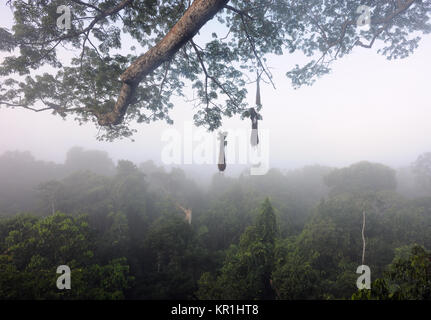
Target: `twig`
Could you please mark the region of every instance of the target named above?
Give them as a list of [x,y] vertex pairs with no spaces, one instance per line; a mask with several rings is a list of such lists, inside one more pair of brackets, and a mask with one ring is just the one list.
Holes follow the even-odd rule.
[[244,30],[246,34],[246,36],[249,42],[255,56],[258,62],[267,76],[272,85],[274,89],[276,89],[275,85],[272,80],[272,78],[268,71],[267,71],[260,58],[258,54],[256,49],[255,44],[248,31],[247,28],[246,24],[242,15],[241,16],[241,20],[244,27]]
[[[193,40],[189,40],[192,45],[196,53],[200,64],[202,68],[207,79],[209,79],[213,81],[228,97],[232,102],[234,104],[238,107],[237,103],[235,101],[231,96],[229,92],[225,89],[217,79],[209,74],[206,68],[203,60],[201,56],[201,53],[196,45]],[[207,104],[209,100],[207,95]]]

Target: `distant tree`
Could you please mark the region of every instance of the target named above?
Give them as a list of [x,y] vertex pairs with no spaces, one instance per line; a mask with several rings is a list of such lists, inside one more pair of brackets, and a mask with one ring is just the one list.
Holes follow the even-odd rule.
[[81,147],[73,147],[68,151],[66,156],[65,167],[69,174],[74,173],[78,171],[85,171],[87,170],[100,175],[106,175],[108,176],[113,174],[115,166],[113,161],[109,156],[107,152],[103,151],[95,150],[85,150]]
[[[1,233],[5,237],[0,239],[0,248],[6,248],[0,255],[0,299],[120,299],[125,297],[125,292],[131,285],[133,280],[126,260],[118,256],[107,263],[99,264],[95,259],[95,245],[93,233],[85,216],[73,217],[57,213],[48,217],[35,220],[16,218],[0,222],[1,227],[4,223],[9,230],[7,234]],[[58,290],[56,286],[56,280],[59,276],[56,271],[59,265],[66,265],[71,268],[72,290]],[[16,223],[16,219],[25,223],[24,225]]]
[[157,166],[152,160],[149,160],[144,162],[139,165],[139,168],[144,174],[149,175],[150,175],[158,171],[164,171],[164,168],[162,167]]
[[399,248],[396,253],[394,260],[390,266],[387,276],[390,288],[393,288],[392,297],[403,300],[409,299],[420,300],[431,300],[431,254],[421,246],[415,245],[409,247]]
[[53,215],[58,207],[55,206],[58,204],[59,198],[64,193],[62,189],[62,183],[58,181],[54,180],[53,180],[42,183],[37,188],[39,191],[41,195],[43,200],[47,206],[51,211]]
[[132,162],[128,160],[119,160],[116,168],[116,172],[117,176],[122,177],[124,177],[132,175],[139,173],[137,166]]
[[[284,264],[279,265],[278,274],[278,281],[277,285],[283,293],[284,287],[284,296],[289,299],[296,297],[302,297],[306,294],[308,299],[323,299],[334,298],[339,299],[344,297],[345,293],[350,291],[350,296],[354,290],[355,281],[353,280],[356,257],[360,256],[360,249],[358,246],[360,239],[360,233],[352,233],[346,225],[332,217],[326,217],[319,212],[304,228],[300,235],[295,240],[294,246],[289,251]],[[342,278],[347,272],[350,272],[351,277],[346,286],[346,280]],[[280,270],[290,271],[293,273],[290,276],[279,274]],[[291,284],[296,289],[288,294],[287,284]],[[294,265],[300,262],[302,266]],[[305,280],[305,284],[300,282]],[[297,290],[301,288],[304,290]]]
[[371,283],[371,289],[365,289],[359,290],[352,295],[351,299],[354,300],[390,300],[391,296],[389,291],[387,282],[383,279],[377,279]]
[[116,169],[116,174],[114,177],[112,184],[111,198],[113,201],[113,205],[116,210],[123,210],[127,213],[131,213],[144,212],[146,205],[148,184],[146,180],[145,174],[141,172],[133,162],[126,160],[119,160]]
[[142,248],[144,273],[142,277],[137,279],[140,283],[140,290],[137,294],[140,298],[149,299],[190,299],[194,298],[193,292],[196,290],[197,281],[205,266],[206,251],[200,247],[192,228],[183,218],[178,215],[167,214],[153,223],[147,235]]
[[392,263],[382,279],[378,279],[372,283],[370,290],[361,290],[353,295],[351,299],[360,299],[364,300],[371,299],[396,300],[431,300],[431,253],[426,250],[423,247],[416,245],[400,247],[396,251],[396,255]]
[[270,202],[267,198],[262,206],[260,215],[258,216],[254,225],[247,228],[241,237],[240,242],[238,247],[233,246],[229,251],[223,266],[220,271],[220,275],[215,279],[209,274],[204,274],[199,281],[199,289],[197,294],[200,299],[274,299],[275,292],[271,284],[271,277],[274,267],[274,253],[275,243],[278,233],[275,212]]
[[56,180],[62,178],[63,174],[62,166],[51,162],[36,160],[30,152],[12,151],[8,151],[0,156],[0,214],[4,214],[9,213],[13,214],[19,212],[30,211],[35,212],[40,200],[40,195],[37,191],[37,186],[40,184],[50,180]]
[[58,206],[60,210],[69,213],[88,213],[92,218],[92,214],[97,213],[107,214],[113,209],[111,196],[112,192],[112,187],[110,178],[93,173],[89,171],[82,171],[71,174],[60,181],[62,185],[61,192],[57,206]]
[[413,171],[419,184],[426,192],[431,193],[431,152],[430,152],[422,154],[418,157],[416,161],[412,164]]
[[319,271],[314,269],[309,261],[299,251],[297,245],[286,239],[278,243],[275,252],[275,268],[272,275],[273,285],[277,295],[277,299],[287,300],[308,299],[315,299],[320,297],[319,293],[321,290],[318,285],[319,281]]
[[430,195],[429,188],[425,187],[420,181],[420,177],[415,173],[413,165],[408,166],[397,169],[397,192],[405,197],[410,198],[422,198]]
[[128,220],[127,215],[122,212],[110,212],[105,219],[100,218],[100,220],[106,221],[106,229],[102,230],[101,234],[99,237],[97,244],[98,251],[102,253],[104,258],[112,256],[122,256],[129,257],[131,248],[129,224]]
[[373,192],[387,190],[392,191],[396,190],[396,178],[395,171],[385,165],[363,161],[352,165],[346,168],[334,170],[323,179],[327,186],[331,188],[331,194],[355,192]]
[[[381,191],[373,193],[345,193],[332,196],[320,203],[317,207],[314,215],[307,223],[302,231],[292,242],[286,251],[289,256],[277,266],[279,270],[298,270],[296,276],[288,277],[281,273],[277,274],[281,282],[276,286],[282,288],[285,282],[300,288],[300,283],[295,283],[306,276],[298,273],[303,272],[312,276],[314,271],[318,273],[312,287],[307,287],[308,297],[315,298],[334,298],[338,299],[349,298],[356,290],[356,268],[362,264],[362,255],[363,245],[362,238],[363,212],[366,216],[365,238],[366,242],[365,262],[373,271],[373,277],[381,276],[386,266],[392,261],[395,248],[411,241],[429,242],[430,222],[430,216],[420,208],[416,208],[392,192]],[[301,261],[302,265],[311,267],[308,271],[292,264],[288,261]],[[304,293],[292,291],[290,296],[305,294]]]

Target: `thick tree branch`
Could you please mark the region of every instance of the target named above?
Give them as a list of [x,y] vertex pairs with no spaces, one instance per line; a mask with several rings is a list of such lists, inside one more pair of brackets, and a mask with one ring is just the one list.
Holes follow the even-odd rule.
[[120,77],[123,83],[120,94],[112,111],[104,114],[96,114],[99,124],[103,126],[110,125],[115,125],[121,123],[129,105],[132,101],[137,87],[143,78],[155,70],[163,63],[171,59],[173,55],[199,31],[205,23],[212,19],[216,13],[220,11],[227,4],[229,0],[195,0],[182,17],[161,41],[133,62]]

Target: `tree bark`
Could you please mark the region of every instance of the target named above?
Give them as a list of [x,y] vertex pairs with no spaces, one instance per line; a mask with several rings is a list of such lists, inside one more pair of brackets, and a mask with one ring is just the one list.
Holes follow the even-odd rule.
[[97,114],[98,122],[101,126],[114,125],[121,123],[129,105],[132,101],[137,87],[144,77],[152,72],[159,67],[162,63],[167,61],[186,43],[194,37],[199,30],[203,27],[205,23],[212,19],[216,13],[220,11],[230,0],[195,0],[181,18],[162,40],[134,61],[124,72],[120,77],[123,84],[113,110],[107,113]]

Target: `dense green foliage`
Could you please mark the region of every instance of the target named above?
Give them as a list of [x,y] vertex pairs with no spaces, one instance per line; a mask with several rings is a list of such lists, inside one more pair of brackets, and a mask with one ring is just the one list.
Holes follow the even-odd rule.
[[[123,159],[116,164],[104,153],[74,148],[68,153],[64,165],[36,161],[29,153],[9,152],[0,157],[0,273],[0,298],[5,299],[410,299],[430,299],[431,197],[406,197],[396,192],[403,180],[396,179],[396,171],[383,165],[362,162],[340,170],[315,166],[287,172],[271,169],[266,176],[250,176],[244,172],[237,179],[216,174],[206,188],[189,179],[183,170],[176,168],[167,171],[151,162],[138,165]],[[355,270],[362,263],[362,212],[366,213],[366,245],[365,264],[371,268],[372,290],[357,291]],[[67,264],[71,269],[72,290],[56,289],[56,267]],[[192,208],[192,223],[188,223],[180,207]],[[422,184],[418,179],[418,186],[406,193],[410,195]]]
[[[95,258],[95,250],[97,250],[87,219],[81,216],[73,217],[57,213],[49,217],[37,219],[29,216],[19,216],[2,221],[1,228],[2,239],[1,246],[0,265],[2,277],[0,279],[0,297],[8,299],[49,299],[68,298],[91,299],[119,299],[124,298],[123,290],[128,288],[133,278],[129,276],[129,267],[125,258],[115,258],[101,265],[103,260]],[[55,272],[58,265],[68,265],[73,271],[73,290],[60,291],[53,284],[58,276]]]
[[[8,54],[0,65],[0,105],[38,110],[47,110],[62,117],[72,115],[79,122],[93,121],[103,129],[100,138],[112,139],[132,135],[135,129],[128,125],[133,120],[141,124],[163,119],[172,124],[169,112],[173,107],[172,95],[184,95],[184,88],[193,88],[197,103],[194,119],[195,123],[213,130],[221,126],[223,118],[246,114],[247,109],[245,84],[259,72],[268,82],[272,82],[271,67],[268,56],[279,55],[305,56],[306,62],[299,65],[294,61],[294,66],[286,74],[294,87],[312,84],[318,77],[330,73],[332,62],[353,52],[356,47],[370,48],[379,43],[378,52],[390,59],[406,58],[418,47],[422,36],[431,32],[430,17],[431,5],[429,1],[416,0],[394,1],[349,0],[341,1],[316,0],[312,1],[259,0],[239,1],[211,1],[217,12],[211,27],[191,30],[192,36],[201,31],[204,36],[182,39],[175,52],[170,56],[161,48],[146,60],[149,65],[162,55],[162,60],[136,78],[127,77],[126,68],[137,69],[136,60],[159,43],[186,13],[189,7],[202,7],[203,1],[174,0],[170,1],[94,0],[85,1],[67,0],[37,1],[7,0],[15,18],[11,29],[0,28],[0,51]],[[56,9],[60,6],[67,6],[72,11],[70,28],[65,30],[56,24],[61,15]],[[358,10],[363,5],[369,6],[371,15],[369,29],[358,28],[363,18]],[[99,121],[110,112],[119,116],[119,121]],[[180,38],[183,34],[174,32],[171,38]],[[201,14],[198,9],[194,14],[195,19]],[[125,93],[132,92],[125,100]],[[121,101],[127,101],[126,107]]]
[[405,246],[396,250],[396,255],[382,279],[377,279],[373,284],[371,290],[363,290],[354,294],[352,298],[356,300],[366,300],[370,299],[377,300],[431,300],[431,253],[420,246],[415,245],[413,246]]
[[212,275],[208,273],[203,274],[199,283],[199,287],[198,297],[202,299],[246,299],[250,300],[259,299],[269,299],[274,298],[274,292],[270,285],[271,275],[274,268],[274,252],[275,242],[277,235],[277,225],[274,210],[267,198],[263,204],[262,211],[257,218],[255,224],[247,228],[242,235],[238,246],[233,245],[228,249],[228,253],[219,275],[217,279],[213,279]]

